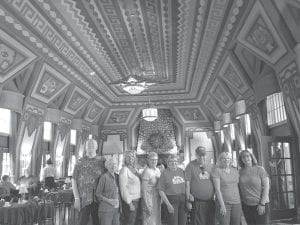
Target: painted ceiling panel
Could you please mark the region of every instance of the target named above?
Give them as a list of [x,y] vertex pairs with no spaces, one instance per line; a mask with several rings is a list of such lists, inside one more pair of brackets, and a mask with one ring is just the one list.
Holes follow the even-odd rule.
[[[298,4],[288,0],[284,4],[280,1],[236,0],[57,0],[5,0],[0,2],[0,83],[4,83],[31,65],[35,82],[29,90],[31,97],[47,104],[53,104],[64,111],[74,116],[80,114],[83,119],[90,123],[101,123],[107,126],[127,125],[149,100],[159,107],[172,108],[184,123],[207,123],[212,117],[219,118],[223,111],[229,109],[236,100],[251,89],[250,78],[256,77],[261,63],[276,64],[290,50],[265,6],[269,5],[280,10],[286,9],[291,15],[283,13],[285,21],[293,21],[292,26],[298,26],[297,21],[298,9],[290,9]],[[136,75],[141,78],[156,83],[140,94],[131,95],[115,84],[122,80],[126,80],[131,75]],[[39,62],[46,63],[43,68]]]

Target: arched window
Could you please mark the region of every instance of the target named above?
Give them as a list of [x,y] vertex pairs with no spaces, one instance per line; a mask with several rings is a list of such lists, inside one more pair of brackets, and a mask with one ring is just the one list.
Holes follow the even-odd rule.
[[286,121],[287,119],[284,103],[283,99],[282,92],[278,92],[280,93],[275,93],[271,95],[267,96],[266,107],[267,105],[267,120],[268,126],[278,125],[279,124]]

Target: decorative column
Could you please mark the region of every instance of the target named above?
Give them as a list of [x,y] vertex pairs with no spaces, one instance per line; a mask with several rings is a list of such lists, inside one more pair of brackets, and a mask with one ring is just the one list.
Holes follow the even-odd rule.
[[223,126],[224,138],[226,148],[225,149],[229,152],[231,153],[232,151],[231,139],[230,132],[231,115],[230,113],[229,113],[224,113],[222,116],[222,123],[221,125]]
[[69,144],[70,134],[70,129],[72,120],[63,116],[61,116],[58,126],[57,132],[55,137],[54,146],[54,165],[56,168],[57,177],[63,177],[66,169],[65,168],[65,164],[67,163],[64,163],[66,157],[66,153],[67,153],[66,149]]
[[99,156],[101,151],[99,150],[101,149],[100,146],[99,131],[99,126],[97,125],[91,125],[91,134],[94,140],[95,139],[97,141],[98,145],[97,153]]
[[[36,150],[38,141],[41,137],[42,133],[42,127],[45,111],[45,110],[30,104],[27,104],[25,107],[22,119],[20,125],[17,137],[16,148],[16,161],[17,162],[15,169],[16,169],[15,173],[17,177],[23,175],[24,169],[29,168],[32,174],[36,175],[34,169],[35,171],[36,154]],[[22,172],[21,170],[22,167]]]
[[189,163],[191,160],[191,154],[192,156],[191,150],[192,152],[191,145],[191,140],[193,137],[193,132],[189,130],[185,131],[185,142],[186,148],[185,155],[185,159],[188,159]]
[[[291,124],[296,132],[297,132],[298,138],[299,140],[300,134],[300,126],[299,128],[300,120],[300,76],[299,72],[300,50],[299,43],[294,50],[297,51],[297,59],[296,57],[297,62],[293,61],[284,68],[283,69],[277,76],[278,76],[278,81],[282,91],[285,102],[287,113],[288,114],[291,121]],[[297,65],[298,62],[298,67]]]
[[[51,140],[49,144],[49,148],[50,152],[48,152],[50,154],[50,158],[54,161],[54,134],[56,134],[57,124],[59,123],[61,115],[61,111],[57,109],[53,108],[47,108],[45,113],[45,117],[44,121],[46,122],[50,122],[51,123],[52,131],[52,136]],[[45,166],[46,151],[45,153],[42,144],[43,146],[43,138],[41,138],[40,141],[40,148],[38,149],[37,156],[38,160],[37,161],[36,168],[37,174],[39,174],[41,167],[41,165]],[[44,159],[42,163],[42,158]]]
[[84,124],[82,124],[82,131],[80,137],[79,144],[78,142],[79,147],[78,152],[76,157],[79,158],[81,158],[84,154],[85,147],[85,143],[88,138],[91,131],[90,132],[90,127]]
[[107,134],[103,132],[101,132],[99,143],[100,155],[103,155],[103,146],[104,142],[108,141],[107,140]]
[[71,128],[72,130],[76,130],[76,139],[75,154],[76,160],[78,159],[80,150],[81,143],[82,129],[83,120],[81,119],[75,119],[75,117],[72,121]]

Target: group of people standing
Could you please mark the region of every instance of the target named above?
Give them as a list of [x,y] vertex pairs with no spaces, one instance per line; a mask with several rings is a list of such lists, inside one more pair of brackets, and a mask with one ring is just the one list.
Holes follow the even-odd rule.
[[[178,160],[176,155],[170,155],[167,160],[167,168],[161,169],[157,168],[158,158],[157,152],[150,152],[147,157],[148,165],[140,175],[136,168],[136,156],[134,151],[125,151],[125,163],[117,175],[118,163],[112,158],[105,161],[96,158],[97,141],[91,139],[86,142],[86,156],[80,159],[75,166],[72,181],[75,200],[74,206],[79,210],[79,225],[87,224],[91,214],[93,224],[108,225],[161,225],[161,212],[166,213],[167,225],[186,225],[188,212],[190,213],[192,225],[214,225],[216,217],[220,225],[240,225],[242,213],[249,225],[260,224],[268,224],[269,210],[269,182],[267,173],[257,162],[253,154],[247,150],[242,151],[239,156],[240,169],[232,167],[230,154],[226,152],[220,153],[217,165],[211,165],[205,162],[206,151],[204,147],[199,147],[195,150],[196,159],[190,162],[185,169],[178,168]],[[166,210],[161,210],[162,203],[166,205]]]

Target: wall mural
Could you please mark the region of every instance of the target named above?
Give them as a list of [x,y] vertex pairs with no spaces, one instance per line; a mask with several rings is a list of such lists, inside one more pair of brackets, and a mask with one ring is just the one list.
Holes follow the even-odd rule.
[[28,49],[23,45],[21,44],[1,29],[0,30],[0,83],[4,82],[19,71],[24,68],[37,57],[35,55]]
[[187,107],[183,106],[181,107],[176,107],[176,110],[180,112],[179,113],[185,122],[186,121],[207,121],[207,120],[203,113],[200,109],[199,107]]
[[218,101],[219,102],[227,108],[228,108],[233,104],[233,100],[231,99],[230,95],[225,89],[221,83],[217,80],[215,80],[215,82],[212,87],[211,92],[211,93]]
[[298,125],[300,124],[300,76],[298,68],[297,70],[297,66],[296,62],[292,62],[292,63],[285,67],[279,74],[279,83],[281,87],[281,90],[283,90],[283,94],[285,101],[286,107],[290,116],[290,117],[293,122],[290,124],[295,124],[294,128],[295,128],[298,134],[299,137],[300,135],[300,130]]
[[86,103],[87,103],[90,98],[90,96],[83,91],[77,87],[75,87],[65,107],[64,111],[65,111],[72,114],[76,114],[79,110],[83,108]]
[[244,94],[248,88],[248,86],[246,82],[243,77],[243,73],[237,66],[233,61],[233,59],[229,56],[228,55],[222,66],[219,72],[219,77],[223,79],[229,85],[237,90],[240,94]]
[[59,95],[70,83],[71,82],[67,79],[61,74],[49,65],[45,63],[44,64],[40,72],[39,77],[34,87],[33,91],[31,95],[34,98],[43,102],[47,104]]
[[246,46],[248,48],[252,50],[258,55],[272,64],[275,64],[287,51],[287,50],[279,36],[275,28],[260,2],[261,1],[256,1],[256,2],[246,21],[237,38],[239,42]]
[[94,121],[98,118],[99,118],[104,108],[103,107],[99,102],[95,101],[94,101],[89,109],[87,114],[86,115],[85,120],[90,121],[88,122],[92,122]]
[[108,125],[117,124],[126,125],[128,119],[132,111],[133,110],[112,110],[105,124]]
[[222,114],[222,112],[220,108],[217,104],[215,100],[209,95],[208,95],[206,99],[204,104],[205,104],[208,109],[214,114],[215,118],[219,118]]

